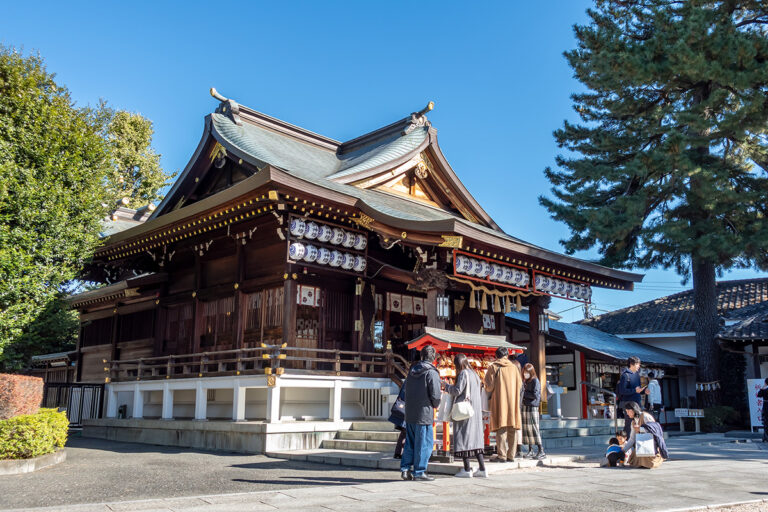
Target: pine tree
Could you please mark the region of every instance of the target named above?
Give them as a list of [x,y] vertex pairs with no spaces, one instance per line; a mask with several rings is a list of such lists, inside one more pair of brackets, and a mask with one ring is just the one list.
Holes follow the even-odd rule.
[[[698,382],[719,382],[719,349],[714,338],[718,330],[715,274],[731,268],[768,267],[768,2],[757,0],[745,1],[597,0],[594,9],[588,10],[591,22],[574,28],[578,47],[564,55],[587,91],[571,96],[581,121],[577,124],[567,122],[554,135],[566,154],[557,157],[557,170],[546,169],[555,199],[539,198],[555,219],[568,223],[571,237],[561,242],[569,253],[597,247],[603,264],[615,266],[675,268],[680,275],[693,278]],[[704,406],[714,405],[721,399],[717,391],[699,392],[699,403]]]

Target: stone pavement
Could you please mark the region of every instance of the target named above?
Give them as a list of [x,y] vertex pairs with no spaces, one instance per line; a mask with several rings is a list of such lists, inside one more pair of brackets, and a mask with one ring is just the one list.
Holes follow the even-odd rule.
[[[409,510],[472,511],[495,510],[584,511],[700,509],[712,505],[768,499],[768,448],[759,443],[737,443],[720,435],[702,435],[670,439],[672,458],[656,470],[600,468],[593,464],[584,464],[576,468],[541,468],[503,472],[488,479],[461,479],[445,477],[429,483],[399,481],[397,473],[391,474],[388,481],[374,481],[365,470],[356,471],[362,482],[358,484],[295,488],[269,491],[206,495],[33,509],[39,512],[67,511],[78,512],[153,511],[213,512],[259,510],[284,511],[400,511]],[[327,473],[329,480],[344,468],[328,467]],[[752,507],[768,510],[768,501]]]

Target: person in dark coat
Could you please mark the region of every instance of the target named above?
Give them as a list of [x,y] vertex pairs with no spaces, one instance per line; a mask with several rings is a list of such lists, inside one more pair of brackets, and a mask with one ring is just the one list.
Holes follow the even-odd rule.
[[[541,385],[534,367],[531,363],[527,363],[523,370],[523,393],[521,414],[522,424],[522,445],[528,445],[528,451],[525,458],[536,458],[540,460],[544,459],[546,455],[543,449],[539,425],[539,408],[541,401]],[[533,446],[537,446],[537,452],[534,456]]]
[[[634,356],[628,357],[628,367],[623,370],[617,388],[617,404],[619,408],[619,412],[625,411],[624,404],[628,402],[641,403],[641,393],[649,394],[650,392],[645,388],[641,387],[639,371],[641,364],[640,358]],[[624,430],[627,436],[630,437],[632,420],[624,414],[625,421]]]
[[404,408],[405,386],[405,382],[403,382],[396,400],[395,404],[393,404],[388,421],[393,423],[395,429],[399,431],[399,435],[397,441],[393,457],[396,459],[401,459],[404,447],[406,435],[405,410]]
[[[455,457],[462,459],[465,468],[454,476],[461,478],[470,478],[474,477],[487,478],[487,474],[483,455],[484,447],[484,435],[482,403],[483,383],[472,368],[465,354],[457,354],[454,358],[454,363],[457,374],[455,385],[446,385],[445,389],[453,398],[454,404],[468,400],[474,412],[472,416],[463,420],[453,420],[452,444]],[[473,473],[469,462],[472,457],[477,459],[479,466],[479,470]]]
[[763,399],[762,410],[763,434],[762,442],[768,442],[768,403],[765,402],[768,400],[768,377],[765,380],[765,385],[762,389],[757,392],[757,397]]
[[436,354],[434,347],[428,345],[420,351],[421,361],[412,366],[407,377],[405,385],[405,406],[406,440],[400,467],[401,471],[401,477],[405,480],[432,481],[434,478],[426,474],[429,459],[433,451],[434,439],[433,423],[434,419],[434,410],[439,406],[441,397],[441,387],[439,373],[434,365]]

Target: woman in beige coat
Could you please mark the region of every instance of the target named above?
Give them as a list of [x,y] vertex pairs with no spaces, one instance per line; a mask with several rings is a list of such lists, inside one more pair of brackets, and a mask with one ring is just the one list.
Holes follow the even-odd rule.
[[497,453],[497,460],[501,462],[514,460],[517,450],[517,431],[521,429],[521,399],[522,379],[519,367],[507,358],[508,352],[506,348],[502,347],[496,350],[497,360],[492,363],[485,376],[484,385],[490,396],[489,404],[490,414],[490,429],[496,433]]

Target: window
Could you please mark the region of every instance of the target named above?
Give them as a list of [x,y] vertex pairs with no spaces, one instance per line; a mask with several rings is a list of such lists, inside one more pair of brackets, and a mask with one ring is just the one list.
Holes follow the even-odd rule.
[[163,352],[166,354],[176,354],[191,351],[194,332],[193,313],[193,307],[192,303],[188,303],[171,306],[166,309],[166,317],[165,330],[163,344]]
[[106,344],[110,344],[111,342],[113,323],[113,316],[109,317],[85,322],[82,325],[82,330],[80,344],[81,347],[86,347]]
[[232,344],[233,323],[234,297],[226,297],[219,299],[202,303],[202,324],[200,346],[202,348]]
[[142,340],[155,337],[154,336],[155,308],[119,316],[118,338],[118,342],[125,342],[135,340]]

